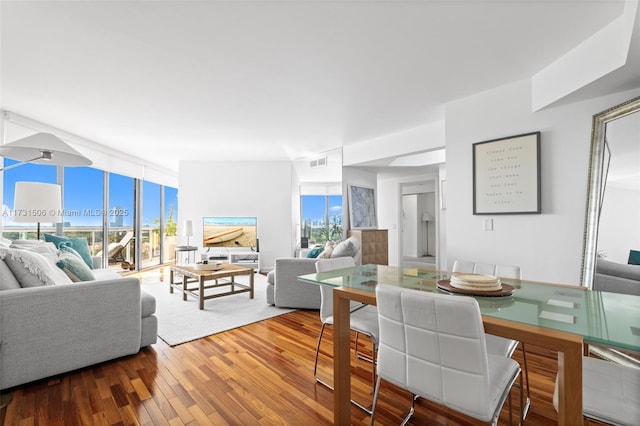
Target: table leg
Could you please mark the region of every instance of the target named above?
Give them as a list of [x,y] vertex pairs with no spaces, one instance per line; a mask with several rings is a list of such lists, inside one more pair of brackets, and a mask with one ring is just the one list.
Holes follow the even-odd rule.
[[187,288],[188,278],[184,273],[183,275],[183,289],[182,287],[183,295],[183,301],[186,301],[187,299]]
[[254,272],[255,271],[251,270],[250,277],[250,299],[253,299],[254,297]]
[[558,425],[583,425],[582,403],[582,345],[575,345],[575,347],[569,348],[565,348],[564,352],[558,352]]
[[343,296],[340,290],[334,288],[333,293],[334,323],[334,425],[347,425],[351,424],[351,404],[350,406],[351,395],[350,352],[350,303],[348,298]]
[[204,309],[204,276],[201,276],[199,280],[199,309],[202,310]]
[[230,281],[230,285],[231,291],[235,291],[234,287],[235,281],[235,276],[232,276]]
[[174,291],[173,287],[174,281],[174,273],[173,269],[170,269],[170,273],[169,290],[172,295]]

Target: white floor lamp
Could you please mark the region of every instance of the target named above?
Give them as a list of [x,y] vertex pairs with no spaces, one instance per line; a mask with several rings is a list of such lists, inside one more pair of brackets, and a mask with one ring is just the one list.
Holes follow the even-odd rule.
[[429,247],[428,228],[428,224],[429,222],[434,220],[434,219],[433,215],[428,212],[424,212],[422,216],[422,221],[425,222],[426,230],[426,255],[429,256]]
[[14,207],[14,212],[13,221],[20,223],[37,223],[37,239],[40,240],[40,223],[45,222],[58,223],[62,221],[61,193],[61,186],[56,184],[43,183],[39,182],[16,182],[15,186]]

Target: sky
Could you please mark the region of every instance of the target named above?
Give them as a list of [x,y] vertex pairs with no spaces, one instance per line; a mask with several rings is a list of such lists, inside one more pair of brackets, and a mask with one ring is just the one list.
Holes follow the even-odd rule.
[[[316,196],[302,196],[302,218],[311,220],[313,222],[324,221],[326,196],[322,195]],[[329,196],[329,202],[330,206],[329,213],[330,218],[337,215],[342,216],[342,195]]]

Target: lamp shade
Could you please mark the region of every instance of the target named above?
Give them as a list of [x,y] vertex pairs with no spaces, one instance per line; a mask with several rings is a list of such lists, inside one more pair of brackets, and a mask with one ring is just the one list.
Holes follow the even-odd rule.
[[0,146],[0,156],[6,157],[16,160],[38,164],[44,164],[62,166],[84,166],[91,165],[92,161],[87,158],[54,135],[49,133],[37,133]]
[[184,220],[183,227],[183,236],[187,236],[188,237],[193,236],[193,225],[191,220]]
[[430,213],[428,212],[424,212],[422,216],[422,221],[425,222],[433,221],[434,220],[434,216]]
[[56,223],[61,222],[62,215],[61,198],[61,189],[60,185],[37,182],[16,182],[15,186],[14,207],[13,221],[21,223],[36,223],[49,222]]

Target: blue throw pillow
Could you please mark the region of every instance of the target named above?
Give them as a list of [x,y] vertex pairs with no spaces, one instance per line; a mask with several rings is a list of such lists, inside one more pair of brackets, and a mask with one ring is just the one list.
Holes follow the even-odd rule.
[[319,255],[324,249],[324,247],[320,247],[318,248],[314,248],[309,251],[306,256],[308,258],[317,258]]
[[46,233],[44,233],[44,238],[46,242],[52,242],[60,250],[62,243],[67,243],[63,246],[71,247],[80,255],[82,259],[89,268],[89,269],[93,269],[93,261],[88,245],[87,239],[83,237],[74,238],[64,237]]
[[638,250],[630,250],[628,260],[628,264],[636,265],[640,265],[640,251]]
[[70,253],[78,257],[79,259],[83,260],[81,255],[72,247],[71,248],[71,243],[70,243],[62,242],[64,243],[60,243],[59,251],[60,250],[61,251]]
[[66,273],[73,282],[96,280],[95,277],[91,271],[80,257],[68,251],[62,250],[56,263],[56,265]]

